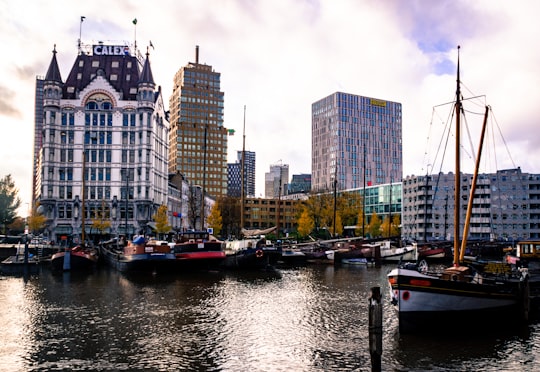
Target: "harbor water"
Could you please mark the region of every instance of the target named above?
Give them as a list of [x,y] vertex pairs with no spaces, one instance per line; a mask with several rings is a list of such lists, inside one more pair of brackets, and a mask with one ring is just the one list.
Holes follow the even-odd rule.
[[494,332],[478,334],[474,329],[457,329],[450,333],[423,335],[400,335],[397,330],[397,321],[389,300],[386,274],[392,267],[341,266],[314,265],[301,268],[249,273],[205,272],[166,276],[141,275],[127,276],[106,268],[100,268],[83,276],[67,273],[55,274],[43,267],[38,275],[27,277],[0,277],[0,370],[5,371],[257,371],[371,371],[368,337],[368,300],[372,287],[380,286],[384,297],[382,371],[509,371],[540,370],[540,324],[532,324],[511,332],[499,333],[494,323]]

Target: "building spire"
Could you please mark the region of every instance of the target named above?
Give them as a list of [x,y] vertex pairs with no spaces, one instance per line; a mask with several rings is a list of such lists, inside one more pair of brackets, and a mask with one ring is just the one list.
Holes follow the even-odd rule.
[[142,72],[139,80],[139,84],[143,83],[155,85],[152,72],[151,69],[149,59],[149,53],[147,49],[146,57]]
[[56,44],[54,44],[54,48],[52,52],[53,56],[45,77],[45,80],[60,83],[62,83],[62,79],[61,76],[56,57]]

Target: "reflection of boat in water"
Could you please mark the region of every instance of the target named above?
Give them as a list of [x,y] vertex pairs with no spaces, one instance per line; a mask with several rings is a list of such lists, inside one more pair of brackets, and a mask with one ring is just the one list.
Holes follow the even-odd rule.
[[177,265],[182,269],[203,269],[217,268],[225,258],[224,243],[212,236],[206,231],[188,231],[181,233],[176,243],[171,245],[172,251],[176,255]]
[[[454,264],[440,272],[429,272],[426,265],[401,264],[387,275],[390,286],[392,301],[396,306],[399,322],[399,330],[404,333],[420,330],[435,330],[440,331],[442,327],[469,327],[474,330],[483,327],[501,327],[528,318],[529,306],[529,279],[526,271],[513,271],[511,266],[501,261],[473,261],[466,264],[464,260],[472,207],[478,174],[478,169],[487,119],[488,107],[486,111],[471,189],[463,233],[460,232],[460,203],[456,202],[454,208]],[[460,201],[461,180],[460,175],[460,117],[464,111],[461,99],[458,58],[456,102],[454,107],[456,120],[456,170],[455,175],[454,200]],[[463,237],[460,245],[460,236]]]
[[51,257],[51,266],[54,271],[71,271],[69,270],[81,271],[93,269],[96,265],[98,261],[98,254],[97,249],[85,247],[77,246],[73,248],[67,248],[63,251],[55,253]]
[[171,271],[175,268],[176,258],[170,247],[166,241],[154,240],[147,241],[142,237],[138,237],[124,245],[120,243],[115,239],[105,242],[100,245],[100,252],[107,264],[121,272],[162,272]]

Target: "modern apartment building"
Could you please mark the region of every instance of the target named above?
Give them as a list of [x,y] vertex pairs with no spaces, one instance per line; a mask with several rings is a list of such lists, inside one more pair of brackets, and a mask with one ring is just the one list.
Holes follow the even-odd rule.
[[402,179],[402,107],[400,103],[345,93],[337,92],[312,104],[312,190],[317,192],[331,190],[335,187],[339,190],[361,188],[368,186],[398,182]]
[[[136,48],[123,42],[106,44],[101,42],[93,45],[80,45],[78,54],[65,83],[61,77],[55,49],[47,72],[42,82],[36,83],[36,127],[42,126],[41,132],[36,129],[36,146],[40,144],[34,160],[37,167],[34,198],[47,218],[45,233],[52,240],[81,237],[84,224],[86,236],[98,233],[91,225],[95,219],[109,220],[111,224],[103,233],[130,235],[149,232],[149,223],[158,207],[167,204],[168,184],[167,163],[169,126],[160,89],[156,87],[150,66],[149,53],[143,58]],[[38,111],[43,106],[42,122]]]
[[[228,187],[227,196],[240,197],[242,185],[242,173],[241,169],[242,159],[242,151],[237,151],[237,161],[234,163],[228,163]],[[243,174],[244,180],[244,195],[248,197],[255,197],[255,181],[256,157],[255,152],[249,151],[244,151],[244,170]]]
[[169,173],[181,173],[191,185],[200,185],[205,192],[216,197],[227,195],[227,131],[224,127],[224,94],[220,89],[220,73],[215,71],[211,66],[199,63],[199,49],[197,45],[196,49],[195,62],[190,62],[179,70],[174,76],[173,91],[169,101],[170,119]]
[[[502,170],[495,173],[479,175],[474,199],[468,239],[501,240],[540,239],[540,175],[523,173],[519,167],[515,169]],[[445,239],[453,239],[454,225],[454,182],[455,178],[453,172],[424,176],[407,176],[403,181],[402,236],[420,240]],[[460,222],[464,223],[467,206],[469,201],[472,178],[472,174],[463,174],[461,178]],[[462,225],[459,231],[463,231]]]

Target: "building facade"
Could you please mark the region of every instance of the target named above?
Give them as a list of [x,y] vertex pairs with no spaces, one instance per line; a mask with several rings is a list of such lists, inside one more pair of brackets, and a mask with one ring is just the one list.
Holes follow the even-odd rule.
[[[36,110],[43,107],[42,126],[35,143],[41,145],[34,161],[38,169],[35,179],[35,190],[34,200],[39,203],[41,212],[48,218],[44,234],[52,240],[81,238],[84,229],[86,237],[99,233],[91,226],[95,220],[108,220],[111,225],[99,234],[135,234],[148,232],[148,225],[159,205],[167,205],[168,184],[167,163],[169,126],[160,89],[156,87],[150,66],[149,53],[144,59],[133,46],[122,43],[82,45],[65,83],[61,77],[55,50],[43,83],[36,86]],[[39,91],[42,87],[43,99],[39,102]],[[36,113],[36,123],[40,116]]]
[[289,165],[285,164],[275,164],[270,166],[269,172],[265,173],[265,198],[278,198],[287,194],[288,191]]
[[203,187],[205,192],[215,197],[227,195],[227,131],[224,127],[224,94],[220,89],[220,73],[213,70],[212,66],[199,63],[199,49],[197,45],[195,60],[180,69],[174,76],[173,89],[169,102],[171,130],[170,135],[169,158],[169,173],[180,173],[184,175],[190,184]]
[[[242,177],[241,167],[242,159],[242,151],[237,151],[237,162],[228,164],[228,187],[227,196],[240,197],[241,193],[242,183],[241,179]],[[248,197],[255,197],[255,170],[256,168],[255,163],[256,159],[255,152],[249,151],[244,151],[244,170],[243,174],[244,178],[244,194]]]
[[[515,240],[540,238],[540,175],[523,173],[519,167],[515,169],[502,170],[495,173],[479,175],[475,194],[472,205],[472,212],[468,239],[485,240]],[[419,240],[453,239],[454,227],[454,174],[450,172],[423,176],[408,176],[403,181],[403,203],[402,236]],[[460,232],[462,232],[471,188],[472,174],[462,174],[461,181],[460,220]]]
[[291,181],[288,186],[288,195],[299,193],[309,193],[311,190],[311,174],[296,174],[292,176]]
[[400,103],[339,92],[337,92],[312,104],[312,190],[318,192],[332,189],[336,186],[338,190],[360,188],[367,186],[398,182],[402,179],[402,108]]

